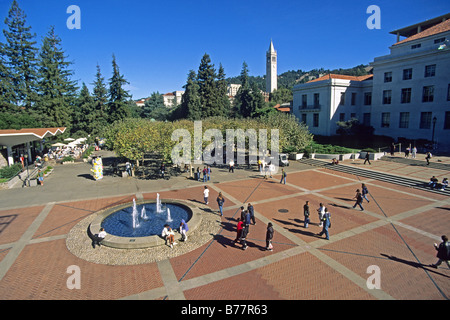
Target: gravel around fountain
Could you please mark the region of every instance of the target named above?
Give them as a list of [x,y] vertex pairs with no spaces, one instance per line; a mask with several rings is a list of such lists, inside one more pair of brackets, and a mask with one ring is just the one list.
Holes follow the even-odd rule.
[[133,265],[151,263],[179,256],[196,249],[212,240],[221,227],[221,222],[220,215],[204,205],[198,204],[197,206],[202,208],[202,218],[200,224],[192,233],[188,231],[188,240],[185,242],[179,241],[171,248],[166,245],[142,249],[119,249],[103,246],[93,248],[91,239],[88,235],[87,231],[91,222],[94,220],[98,213],[93,214],[80,221],[70,231],[66,239],[66,246],[70,252],[79,258],[96,264],[115,265]]

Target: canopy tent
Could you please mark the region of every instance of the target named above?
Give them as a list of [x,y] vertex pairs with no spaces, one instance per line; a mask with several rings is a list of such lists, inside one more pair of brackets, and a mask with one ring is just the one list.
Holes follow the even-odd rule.
[[66,145],[62,143],[61,143],[55,143],[50,146],[55,147],[61,147]]
[[26,144],[28,156],[31,160],[30,142],[35,141],[40,141],[45,138],[55,136],[64,133],[66,129],[65,127],[61,127],[57,128],[30,128],[17,130],[13,129],[4,130],[0,130],[0,145],[6,146],[7,150],[8,164],[12,165],[14,162],[12,154],[12,147],[17,145]]

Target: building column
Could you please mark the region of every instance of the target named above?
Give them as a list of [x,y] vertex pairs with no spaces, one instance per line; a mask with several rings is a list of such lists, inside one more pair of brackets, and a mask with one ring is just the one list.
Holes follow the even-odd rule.
[[12,146],[7,146],[7,153],[8,165],[10,166],[14,164],[14,160],[12,150]]
[[30,146],[30,142],[26,142],[26,145],[28,157],[28,162],[29,164],[32,163],[32,156]]

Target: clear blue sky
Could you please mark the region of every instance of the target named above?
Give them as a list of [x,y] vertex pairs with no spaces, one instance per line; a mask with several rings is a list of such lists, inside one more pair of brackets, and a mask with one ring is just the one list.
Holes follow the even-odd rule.
[[[129,0],[18,0],[19,5],[27,14],[27,23],[37,35],[38,46],[49,27],[53,25],[70,60],[74,62],[75,80],[86,83],[91,89],[98,63],[106,80],[111,77],[111,56],[115,53],[121,72],[130,83],[128,89],[135,99],[149,96],[153,92],[165,93],[183,89],[190,69],[197,71],[203,54],[208,53],[217,69],[221,62],[228,77],[239,75],[244,61],[248,64],[250,75],[265,75],[265,54],[272,39],[278,54],[278,74],[291,70],[308,70],[316,68],[346,68],[371,62],[373,58],[389,53],[389,48],[396,40],[390,31],[450,12],[450,0],[352,0],[335,1],[269,0]],[[381,11],[381,30],[370,30],[365,26],[370,14],[365,13],[369,5],[378,5]],[[70,5],[78,5],[81,10],[81,30],[69,30],[65,24],[70,15],[66,11]],[[0,17],[1,29],[5,28],[4,21],[13,0],[0,0]],[[0,40],[4,41],[3,33]]]

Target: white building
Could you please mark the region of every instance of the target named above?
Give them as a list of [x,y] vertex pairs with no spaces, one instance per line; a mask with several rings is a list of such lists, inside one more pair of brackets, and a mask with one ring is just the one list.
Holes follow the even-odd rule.
[[[361,123],[373,126],[377,135],[387,135],[396,139],[400,137],[410,140],[424,139],[436,141],[441,149],[450,149],[450,18],[450,13],[442,16],[391,32],[397,35],[397,42],[390,47],[390,54],[375,58],[371,64],[373,68],[373,76],[353,77],[338,75],[327,75],[304,84],[294,86],[293,113],[308,125],[312,134],[323,135],[334,135],[336,131],[336,122],[357,117]],[[407,37],[400,41],[400,36]]]

